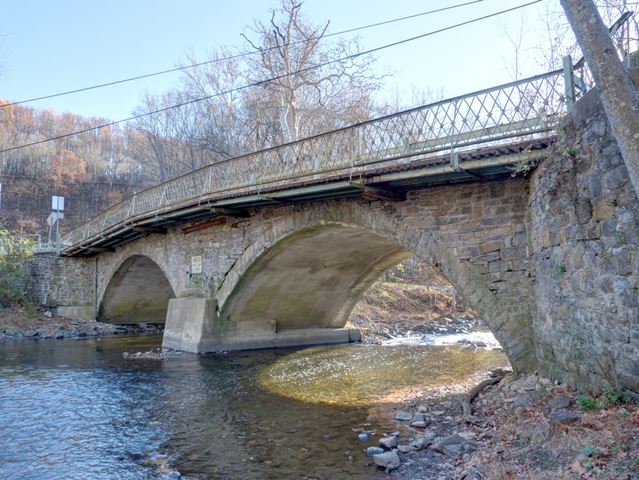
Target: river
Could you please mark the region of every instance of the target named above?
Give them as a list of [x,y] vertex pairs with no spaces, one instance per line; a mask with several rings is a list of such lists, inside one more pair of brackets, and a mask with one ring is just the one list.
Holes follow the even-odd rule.
[[365,443],[358,440],[357,430],[363,428],[380,432],[411,428],[393,419],[394,399],[403,392],[459,382],[478,372],[504,365],[506,356],[494,350],[476,350],[452,346],[395,345],[346,345],[208,355],[175,354],[160,360],[122,358],[124,352],[148,351],[161,345],[161,337],[144,336],[87,340],[55,340],[0,342],[0,478],[6,479],[234,479],[359,479],[384,478],[383,472],[370,465],[363,449],[377,443],[375,437]]

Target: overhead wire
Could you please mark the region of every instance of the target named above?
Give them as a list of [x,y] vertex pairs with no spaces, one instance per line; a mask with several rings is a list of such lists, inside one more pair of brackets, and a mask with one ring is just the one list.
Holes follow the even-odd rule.
[[472,0],[466,2],[410,15],[335,32],[294,41],[271,47],[244,52],[224,57],[196,63],[136,76],[56,93],[3,104],[0,108],[8,107],[82,92],[139,80],[152,77],[185,70],[228,60],[236,59],[251,55],[265,53],[276,49],[305,43],[324,38],[346,34],[420,17],[431,14],[450,10],[482,2],[487,0]]
[[[122,187],[132,187],[139,188],[142,186],[137,183],[129,183],[120,181],[94,180],[87,180],[85,181],[73,181],[65,183],[67,185],[100,185]],[[49,184],[51,183],[50,179],[41,178],[33,176],[14,174],[4,174],[0,173],[0,183],[6,179],[11,180],[22,181],[26,183],[39,184]]]
[[219,92],[172,105],[122,119],[108,122],[84,129],[0,150],[3,153],[37,145],[97,130],[146,117],[228,94],[263,85],[292,76],[301,74],[312,70],[377,52],[382,50],[414,41],[446,31],[517,10],[544,1],[542,0],[534,0],[523,4],[445,27],[401,40],[379,46],[374,48],[307,67],[291,72]]

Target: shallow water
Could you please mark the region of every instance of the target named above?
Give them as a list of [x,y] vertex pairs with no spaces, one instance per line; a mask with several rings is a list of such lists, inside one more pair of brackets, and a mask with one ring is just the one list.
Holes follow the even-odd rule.
[[348,345],[287,350],[247,352],[207,356],[177,355],[161,360],[123,360],[122,352],[146,351],[161,345],[160,337],[133,337],[78,341],[0,342],[0,479],[132,479],[165,478],[254,479],[298,479],[383,478],[383,473],[370,466],[363,449],[377,441],[359,442],[355,429],[364,425],[379,432],[410,428],[391,419],[391,402],[397,393],[429,386],[449,385],[484,370],[505,364],[505,356],[501,352],[436,346],[376,346]]
[[501,346],[493,334],[488,329],[480,328],[467,333],[447,334],[420,334],[398,337],[383,341],[383,344],[388,346],[393,345],[435,346],[447,346],[458,345],[465,342],[468,344],[483,344],[482,347],[493,350],[497,349],[501,349]]

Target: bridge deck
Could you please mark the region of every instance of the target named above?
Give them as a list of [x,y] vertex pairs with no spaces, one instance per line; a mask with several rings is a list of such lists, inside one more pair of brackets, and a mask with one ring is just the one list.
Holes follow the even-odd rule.
[[450,154],[429,158],[420,158],[408,163],[386,166],[382,165],[362,172],[355,178],[344,173],[318,178],[290,182],[283,186],[274,186],[251,192],[227,192],[207,198],[190,199],[178,205],[173,204],[164,208],[129,218],[125,223],[115,225],[78,244],[67,247],[61,254],[68,256],[88,256],[107,251],[153,232],[162,232],[169,228],[190,222],[207,221],[203,226],[223,223],[218,219],[230,217],[238,222],[248,214],[247,209],[281,204],[360,196],[398,201],[410,190],[442,185],[481,181],[511,177],[520,164],[528,162],[535,164],[543,159],[555,137],[550,135],[532,141],[482,149],[460,154],[455,165]]

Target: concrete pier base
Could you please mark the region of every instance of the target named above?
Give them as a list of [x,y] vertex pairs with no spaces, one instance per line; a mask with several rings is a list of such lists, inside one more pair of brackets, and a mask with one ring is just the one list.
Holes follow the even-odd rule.
[[201,343],[201,352],[214,351],[228,351],[294,347],[299,346],[346,343],[351,342],[348,328],[310,328],[308,329],[290,329],[277,332],[276,331],[268,332],[263,330],[238,332],[237,334],[205,340]]
[[195,353],[202,352],[202,341],[212,337],[212,333],[215,312],[214,301],[204,298],[190,298],[177,298],[169,300],[162,346],[167,348]]

